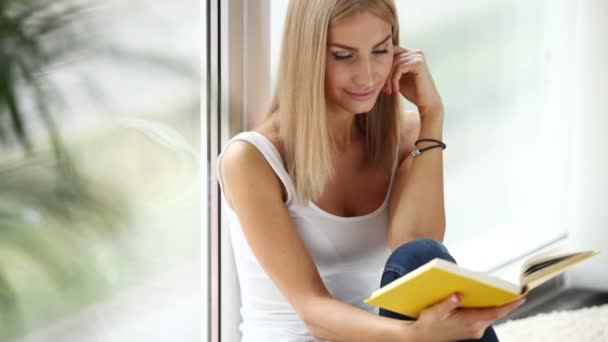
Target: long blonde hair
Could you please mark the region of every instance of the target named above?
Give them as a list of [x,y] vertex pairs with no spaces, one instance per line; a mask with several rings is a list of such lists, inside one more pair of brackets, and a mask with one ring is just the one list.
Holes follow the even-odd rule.
[[[282,48],[276,90],[268,115],[278,112],[279,134],[282,145],[286,168],[294,183],[298,201],[305,203],[322,195],[326,184],[334,175],[332,156],[333,141],[327,125],[326,100],[324,84],[326,63],[327,38],[329,26],[351,15],[365,11],[371,12],[392,25],[392,44],[399,44],[399,29],[396,9],[393,0],[290,0],[282,40]],[[398,141],[401,105],[400,96],[381,94],[370,112],[358,115],[356,120],[357,124],[365,136],[366,160],[379,168],[384,168],[392,163],[395,157]]]

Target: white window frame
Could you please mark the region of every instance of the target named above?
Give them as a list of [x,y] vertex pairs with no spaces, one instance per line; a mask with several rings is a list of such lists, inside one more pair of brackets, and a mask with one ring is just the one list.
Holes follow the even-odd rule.
[[211,213],[209,222],[210,278],[209,290],[210,308],[210,341],[239,341],[241,337],[238,327],[241,321],[240,310],[240,293],[232,249],[227,229],[222,228],[223,217],[216,173],[217,157],[230,138],[239,132],[247,130],[257,125],[263,118],[265,110],[270,102],[270,0],[210,0],[210,35],[211,39],[210,64],[209,103],[210,127],[210,201]]

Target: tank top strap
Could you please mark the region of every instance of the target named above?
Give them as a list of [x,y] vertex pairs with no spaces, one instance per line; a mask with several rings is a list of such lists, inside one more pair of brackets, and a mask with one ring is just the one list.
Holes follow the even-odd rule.
[[242,132],[234,136],[225,146],[222,152],[218,157],[217,168],[217,173],[218,181],[223,192],[223,180],[222,160],[223,154],[230,143],[234,141],[241,140],[249,142],[260,151],[282,183],[286,190],[287,194],[287,199],[285,204],[290,204],[295,194],[295,189],[290,177],[285,168],[280,154],[272,142],[263,135],[257,132],[249,131],[245,132]]

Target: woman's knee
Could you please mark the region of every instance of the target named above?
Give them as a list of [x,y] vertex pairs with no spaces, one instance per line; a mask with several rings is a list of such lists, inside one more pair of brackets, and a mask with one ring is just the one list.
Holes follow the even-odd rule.
[[381,281],[381,287],[399,278],[432,260],[438,258],[455,262],[454,258],[450,255],[446,247],[440,242],[431,238],[422,238],[407,242],[392,252],[385,265]]
[[455,261],[445,246],[439,241],[432,238],[421,238],[409,241],[396,249],[389,258],[389,262],[391,259],[404,260],[402,259],[417,260],[418,265],[422,265],[435,258],[439,258],[455,262]]

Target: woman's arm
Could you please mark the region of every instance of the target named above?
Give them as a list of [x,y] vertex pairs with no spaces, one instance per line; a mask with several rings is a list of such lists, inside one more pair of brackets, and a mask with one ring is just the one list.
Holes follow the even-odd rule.
[[503,317],[522,302],[516,302],[491,309],[457,309],[460,299],[449,298],[424,310],[417,321],[404,321],[380,316],[347,304],[333,298],[324,285],[313,261],[298,233],[283,202],[280,182],[261,154],[248,143],[236,140],[226,149],[223,161],[224,189],[227,201],[236,212],[248,243],[265,271],[285,296],[316,339],[335,341],[377,342],[437,341],[460,340],[470,338],[479,338],[487,327],[496,319]]
[[324,285],[312,258],[298,234],[283,201],[280,181],[261,154],[247,142],[235,141],[226,150],[223,160],[224,190],[227,201],[237,214],[247,241],[265,271],[282,292],[316,338],[335,341],[413,341],[419,340],[412,335],[411,322],[406,322],[380,316],[341,302],[333,298]]
[[[441,149],[431,149],[415,158],[408,156],[405,160],[414,159],[400,164],[396,181],[392,191],[389,206],[389,217],[388,238],[391,249],[395,249],[407,241],[420,237],[432,237],[442,242],[445,229],[445,218],[443,186],[443,161]],[[406,99],[416,105],[419,111],[420,125],[419,138],[442,139],[444,107],[427,64],[423,51],[394,46],[393,68],[385,86],[387,94],[397,96],[402,95]],[[429,143],[420,143],[417,148],[427,147]],[[408,123],[406,119],[404,131],[408,129]]]
[[[439,112],[419,114],[415,112],[408,111],[405,117],[401,148],[405,157],[400,164],[389,202],[389,214],[388,241],[392,251],[406,242],[421,237],[431,237],[443,242],[446,222],[444,204],[443,169],[443,152],[439,149],[431,149],[414,158],[407,154],[415,148],[413,142],[419,138],[430,138],[442,140],[443,116],[443,109]],[[416,148],[421,148],[429,145],[429,143],[420,143]]]

